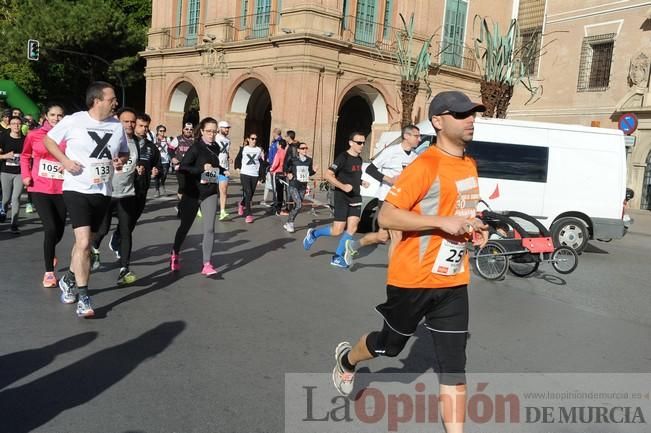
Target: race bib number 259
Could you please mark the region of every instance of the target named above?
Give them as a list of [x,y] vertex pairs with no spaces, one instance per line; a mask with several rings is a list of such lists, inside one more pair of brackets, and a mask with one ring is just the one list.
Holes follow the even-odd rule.
[[456,242],[445,239],[443,240],[433,267],[432,272],[436,274],[450,276],[463,272],[464,268],[464,257],[467,251],[466,242]]

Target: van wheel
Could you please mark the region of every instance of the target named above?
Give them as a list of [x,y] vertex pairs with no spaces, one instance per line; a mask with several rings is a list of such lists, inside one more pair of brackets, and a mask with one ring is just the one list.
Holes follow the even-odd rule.
[[378,206],[376,206],[374,211],[371,225],[372,231],[372,232],[378,233],[380,228],[379,225],[378,218],[379,214],[379,210],[380,210]]
[[551,229],[553,241],[556,247],[566,246],[572,248],[579,254],[586,248],[589,238],[588,230],[584,222],[576,218],[570,217],[566,217],[558,220],[552,225]]
[[377,217],[378,203],[377,199],[373,199],[373,200],[369,202],[363,210],[358,228],[358,233],[368,233],[376,231]]

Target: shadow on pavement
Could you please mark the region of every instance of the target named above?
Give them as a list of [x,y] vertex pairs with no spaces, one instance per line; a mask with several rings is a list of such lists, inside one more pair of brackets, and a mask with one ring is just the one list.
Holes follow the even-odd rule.
[[113,286],[107,289],[93,290],[89,290],[90,296],[103,292],[126,288],[127,289],[132,289],[136,287],[149,285],[149,287],[134,291],[132,291],[126,295],[106,305],[99,306],[94,308],[95,314],[90,320],[104,319],[113,308],[121,304],[162,289],[174,283],[178,280],[178,276],[170,271],[167,267],[163,267],[146,276],[140,278],[132,284],[123,286]]
[[88,344],[97,338],[98,332],[85,332],[58,341],[46,346],[36,349],[31,349],[0,356],[0,389],[1,389],[22,378],[27,376],[51,363],[58,355],[75,350]]
[[591,243],[588,243],[586,247],[583,252],[586,253],[606,254],[610,254],[609,252],[598,247]]
[[222,275],[246,265],[257,260],[266,254],[277,250],[284,249],[286,244],[296,241],[294,238],[279,238],[252,248],[241,250],[233,253],[213,255],[215,262],[220,268],[224,266],[223,270],[219,271],[218,277]]
[[355,377],[354,389],[350,396],[358,396],[359,392],[367,388],[373,383],[397,382],[404,383],[410,383],[418,377],[432,368],[434,364],[433,344],[428,331],[424,326],[418,326],[416,333],[412,336],[413,343],[408,353],[403,352],[398,356],[404,356],[400,359],[402,367],[389,367],[373,372],[367,366],[357,369],[357,373]]
[[35,380],[27,384],[0,392],[0,411],[3,415],[2,424],[3,431],[15,433],[29,432],[43,425],[65,411],[90,401],[127,376],[143,362],[163,352],[187,326],[183,320],[163,323],[138,337],[121,344],[102,350],[57,371]]

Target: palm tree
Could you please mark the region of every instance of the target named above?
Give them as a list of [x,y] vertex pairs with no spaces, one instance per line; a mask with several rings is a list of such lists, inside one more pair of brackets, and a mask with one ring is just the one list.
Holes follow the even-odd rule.
[[413,47],[414,41],[414,14],[412,12],[408,25],[402,14],[399,14],[404,28],[397,32],[397,36],[396,40],[397,44],[396,55],[401,79],[400,84],[400,92],[402,105],[401,128],[413,123],[412,116],[413,106],[420,87],[421,80],[423,81],[429,89],[428,77],[431,60],[429,51],[432,40],[436,32],[423,42],[417,57],[413,56],[414,51]]
[[505,35],[501,35],[498,23],[494,23],[492,32],[486,18],[475,16],[474,22],[475,34],[479,25],[479,36],[474,39],[474,54],[480,67],[480,91],[483,103],[486,107],[483,117],[492,117],[505,118],[507,109],[513,94],[513,88],[518,82],[522,83],[531,95],[530,100],[542,91],[542,86],[533,86],[530,81],[527,72],[540,54],[537,45],[537,38],[534,37],[527,41],[519,42],[520,36],[518,24],[516,19],[512,19]]

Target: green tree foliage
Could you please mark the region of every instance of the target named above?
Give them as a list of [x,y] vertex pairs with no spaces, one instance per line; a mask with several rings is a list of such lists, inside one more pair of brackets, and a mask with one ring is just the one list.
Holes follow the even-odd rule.
[[[42,102],[49,99],[61,100],[71,109],[83,109],[83,97],[87,84],[96,80],[106,80],[118,85],[117,74],[121,74],[129,98],[130,91],[144,87],[144,62],[137,57],[137,52],[143,50],[146,44],[151,14],[151,0],[24,0],[20,2],[9,0],[0,0],[0,37],[4,42],[0,55],[0,79],[15,80],[35,101]],[[26,45],[29,38],[40,40],[41,54],[38,62],[31,62],[26,59]],[[93,57],[58,52],[53,49],[77,51],[102,57],[110,63],[110,67]]]

